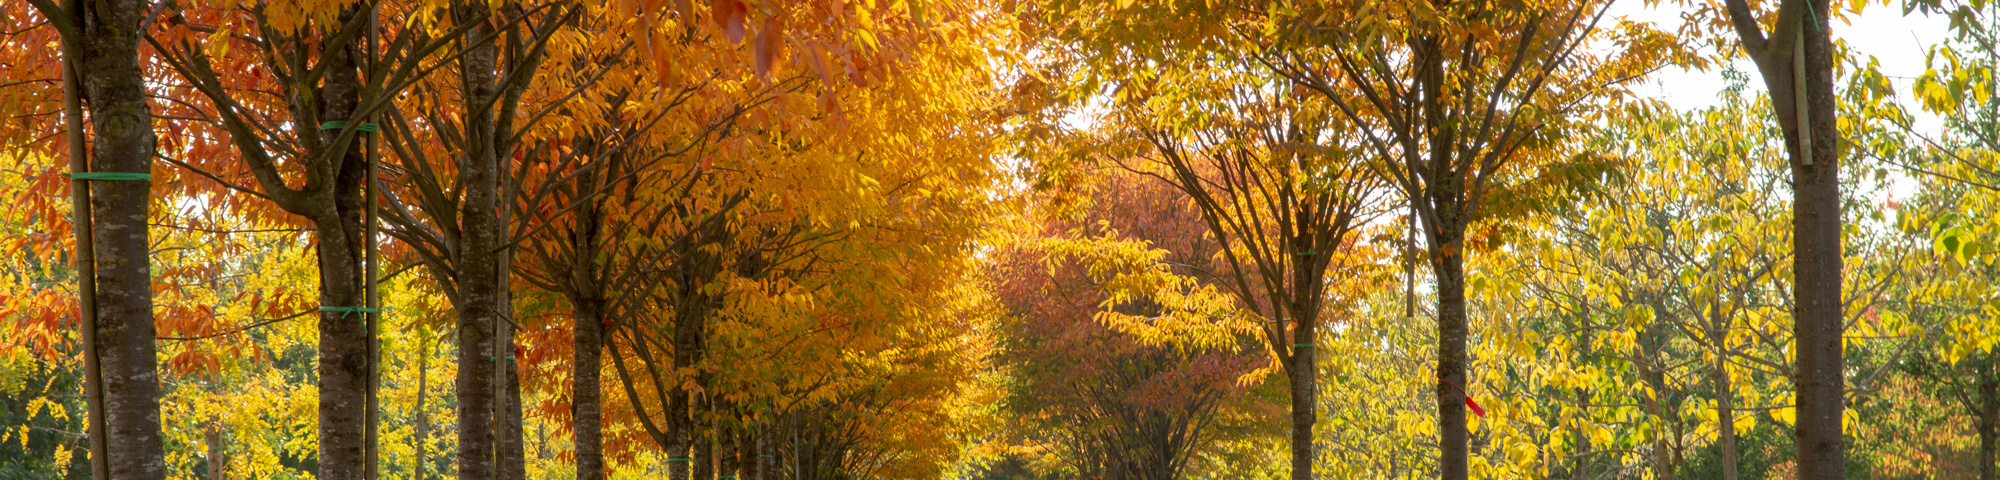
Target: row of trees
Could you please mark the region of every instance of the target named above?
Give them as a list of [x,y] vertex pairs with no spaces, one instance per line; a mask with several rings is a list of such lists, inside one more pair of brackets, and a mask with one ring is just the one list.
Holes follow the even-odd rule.
[[[941,469],[952,451],[950,393],[969,380],[977,357],[956,350],[974,313],[957,300],[975,228],[986,219],[994,133],[980,126],[988,108],[986,49],[996,43],[979,4],[873,5],[773,2],[158,2],[8,3],[4,30],[8,159],[19,178],[14,227],[80,234],[11,236],[13,292],[6,297],[10,354],[55,361],[82,358],[89,398],[89,456],[63,442],[65,458],[91,458],[97,478],[165,478],[200,459],[207,477],[420,478],[527,478],[545,427],[571,432],[576,478],[604,478],[608,458],[661,463],[672,478],[913,474]],[[64,171],[79,193],[76,221],[63,220]]]
[[[1610,16],[1608,0],[1368,2],[549,2],[385,1],[171,2],[33,0],[7,4],[0,51],[9,208],[0,343],[5,449],[20,436],[19,472],[125,478],[915,478],[966,475],[1147,479],[1289,477],[1824,478],[1938,475],[1936,464],[1965,464],[1993,479],[2000,424],[1989,271],[1996,166],[1993,35],[1977,6],[1914,1],[1907,8],[1952,15],[1959,42],[1932,52],[1934,70],[1908,86],[1925,109],[1947,117],[1944,133],[1919,131],[1890,80],[1836,46],[1828,31],[1843,14],[1824,1],[1698,3],[1676,33]],[[1707,68],[1702,45],[1752,60],[1766,95],[1735,69],[1717,108],[1675,112],[1626,91],[1665,64]],[[1975,436],[1981,456],[1946,459]]]
[[[1923,136],[1895,104],[1897,89],[1865,59],[1840,57],[1828,32],[1839,13],[1824,2],[1694,4],[1678,35],[1607,15],[1609,2],[1408,2],[1403,4],[1134,2],[1041,5],[1023,12],[1022,27],[1039,48],[1030,102],[1053,113],[1023,127],[1048,146],[1036,155],[1040,185],[1061,193],[1044,201],[1047,215],[1093,217],[1067,204],[1127,202],[1090,188],[1105,168],[1172,187],[1213,246],[1183,247],[1118,222],[1034,235],[1056,271],[1088,272],[1108,297],[1095,317],[1157,348],[1234,334],[1223,352],[1261,351],[1278,371],[1290,409],[1290,477],[1381,475],[1600,477],[1650,471],[1655,478],[1740,478],[1742,434],[1770,445],[1774,434],[1755,430],[1760,415],[1789,427],[1785,467],[1794,478],[1845,478],[1858,464],[1899,464],[1900,449],[1857,446],[1911,424],[1856,420],[1904,398],[1870,395],[1891,384],[1944,384],[1984,433],[1987,423],[1975,354],[1992,350],[1986,314],[1969,312],[1927,281],[1964,278],[1955,265],[1978,264],[1983,247],[1949,216],[1969,211],[1951,199],[1986,181],[1989,149]],[[1679,113],[1630,98],[1626,88],[1665,64],[1708,69],[1703,46],[1751,59],[1769,95],[1752,98],[1737,70],[1723,107]],[[1930,111],[1957,116],[1966,104],[1991,109],[1987,71],[1940,45],[1932,72],[1912,86]],[[1905,8],[1950,16],[1964,48],[1992,50],[1978,6],[1917,2]],[[1884,169],[1862,179],[1840,177],[1844,159],[1861,156],[1923,181],[1918,198],[1898,200]],[[1130,324],[1118,291],[1176,310]],[[1161,413],[1195,426],[1231,416],[1187,404]],[[1036,323],[1075,316],[1030,305],[1011,309]],[[1399,387],[1432,390],[1436,403],[1421,408],[1402,402]],[[1187,458],[1152,462],[1148,475],[1178,476]],[[1401,414],[1434,415],[1434,438],[1407,424]],[[1760,450],[1751,478],[1768,476],[1778,454]],[[1962,121],[1946,137],[1980,138],[1976,122]],[[1033,409],[1049,416],[1105,400],[1068,399],[1068,407]],[[1073,291],[1059,275],[1038,280],[1048,292]],[[1047,360],[1017,362],[1021,374],[1037,378]],[[1215,326],[1160,331],[1166,318]],[[1051,436],[1034,440],[1080,449],[1091,443]],[[1106,467],[1076,467],[1080,475],[1128,476]],[[1993,470],[1988,440],[1974,464]],[[1407,291],[1391,296],[1399,262]],[[1318,430],[1321,414],[1335,417],[1335,432]],[[1436,289],[1425,303],[1413,294],[1421,283]],[[1933,238],[1943,247],[1954,255],[1929,256]],[[1953,352],[1947,361],[1925,360],[1926,352]],[[1042,389],[1028,399],[1067,399]],[[1198,359],[1159,362],[1194,369]],[[1160,450],[1202,452],[1156,441]],[[1079,249],[1075,236],[1104,238]],[[1427,277],[1409,267],[1425,258]]]

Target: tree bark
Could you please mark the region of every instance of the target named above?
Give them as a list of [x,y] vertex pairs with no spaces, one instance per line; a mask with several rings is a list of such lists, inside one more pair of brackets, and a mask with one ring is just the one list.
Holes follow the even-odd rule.
[[429,420],[425,406],[428,395],[428,382],[427,373],[428,361],[433,345],[426,344],[420,336],[418,343],[419,348],[417,370],[417,395],[413,410],[413,417],[415,421],[413,444],[413,464],[414,480],[425,480],[427,465],[427,437],[429,433]]
[[[760,428],[752,438],[756,455],[754,472],[753,478],[745,480],[774,480],[778,478],[777,473],[776,451],[771,441],[770,428]],[[769,427],[769,423],[764,423],[759,426]]]
[[[149,181],[90,181],[90,206],[73,206],[90,210],[95,276],[94,331],[90,333],[101,379],[105,472],[111,480],[157,480],[165,477],[158,397],[159,389],[149,254]],[[63,38],[66,53],[71,53],[82,96],[88,103],[94,136],[92,172],[149,173],[157,145],[138,51],[150,3],[139,0],[88,0],[74,3],[79,7],[67,11],[47,3],[35,4],[50,18],[75,29]]]
[[[365,480],[367,467],[366,421],[369,392],[370,345],[365,313],[346,311],[321,311],[318,320],[319,338],[319,478],[325,480]],[[320,272],[320,305],[327,307],[363,307],[367,306],[365,260],[369,239],[365,236],[367,157],[360,141],[350,140],[333,158],[336,163],[330,189],[322,191],[331,202],[292,206],[314,221],[317,262]],[[324,121],[362,121],[352,117],[358,108],[361,87],[359,43],[350,43],[341,48],[328,49],[321,58],[325,78],[316,96],[318,117]],[[319,145],[335,147],[340,130],[318,129]],[[360,21],[365,9],[354,7],[342,10],[339,23]],[[288,188],[282,185],[264,185],[266,189]]]
[[[497,219],[500,161],[496,147],[495,123],[491,108],[473,108],[491,103],[497,97],[496,73],[497,49],[493,42],[475,42],[467,47],[459,62],[464,94],[466,151],[460,159],[459,176],[466,198],[459,211],[463,234],[453,262],[456,269],[460,304],[453,304],[458,313],[457,332],[460,340],[457,378],[459,443],[457,459],[460,479],[483,480],[497,478],[496,411],[500,402],[495,398],[498,362],[495,330],[501,323],[498,262],[491,261],[490,255],[498,249],[507,227]],[[471,36],[490,39],[495,29],[483,4],[459,3],[452,9],[459,23],[476,23]]]
[[[693,431],[703,433],[694,443],[691,459],[692,477],[698,480],[716,480],[716,463],[714,430],[706,419],[706,415],[701,415],[696,421],[696,427]],[[708,402],[700,402],[704,405]]]
[[1842,269],[1839,133],[1836,128],[1836,107],[1832,89],[1832,54],[1827,0],[1785,0],[1780,5],[1776,28],[1769,38],[1744,0],[1728,0],[1727,9],[1745,52],[1755,61],[1768,90],[1776,118],[1786,137],[1793,172],[1794,312],[1794,336],[1797,346],[1794,378],[1796,397],[1795,449],[1799,480],[1841,480],[1846,476],[1842,419],[1844,408]]
[[1719,424],[1718,433],[1718,443],[1723,480],[1739,480],[1738,468],[1737,433],[1734,426],[1733,387],[1727,371],[1727,354],[1726,343],[1728,328],[1727,320],[1722,316],[1720,308],[1711,311],[1713,324],[1709,335],[1715,346],[1716,361],[1713,367],[1713,374]]
[[601,419],[601,389],[600,382],[603,321],[599,304],[589,301],[577,301],[572,303],[575,310],[574,343],[572,416],[576,459],[576,480],[602,480],[605,476],[602,452]]
[[205,457],[207,470],[206,480],[225,480],[226,468],[227,463],[225,455],[226,450],[222,428],[219,419],[211,418],[204,433],[204,445],[206,449]]
[[1301,320],[1294,332],[1295,342],[1289,367],[1286,372],[1290,375],[1291,396],[1291,478],[1295,480],[1309,480],[1313,478],[1313,464],[1316,457],[1314,450],[1314,425],[1316,421],[1316,387],[1317,373],[1315,358],[1316,329],[1303,318],[1295,317]]
[[[1438,310],[1437,378],[1444,381],[1435,382],[1440,421],[1441,466],[1442,479],[1468,479],[1469,432],[1466,414],[1466,393],[1459,390],[1467,384],[1467,360],[1466,346],[1469,329],[1466,314],[1462,256],[1447,253],[1441,257],[1436,266]],[[1453,238],[1448,245],[1454,245],[1458,242]]]
[[1995,444],[2000,441],[2000,370],[1995,364],[2000,364],[2000,359],[1989,354],[1988,362],[1981,368],[1978,389],[1980,405],[1978,418],[1979,422],[1978,426],[1981,445],[1980,456],[1978,461],[1982,480],[2000,480],[2000,465],[1996,465],[2000,460],[1995,458],[2000,455],[2000,445]]
[[[1795,244],[1793,293],[1796,307],[1794,332],[1797,344],[1797,403],[1796,446],[1800,480],[1838,480],[1846,478],[1843,423],[1844,391],[1842,272],[1840,163],[1831,72],[1832,59],[1829,30],[1823,14],[1806,35],[1804,48],[1808,106],[1811,118],[1807,126],[1814,141],[1809,146],[1814,164],[1804,165],[1795,131],[1793,173],[1794,195],[1793,235]],[[1826,1],[1803,2],[1818,12],[1826,12]]]
[[[496,309],[500,313],[496,327],[501,389],[497,394],[500,401],[498,443],[500,451],[500,478],[504,480],[526,480],[524,427],[518,355],[519,349],[514,333],[516,329],[511,301],[511,273],[513,248],[504,246],[494,256],[498,287]],[[502,206],[497,223],[504,230],[510,223],[509,209]]]

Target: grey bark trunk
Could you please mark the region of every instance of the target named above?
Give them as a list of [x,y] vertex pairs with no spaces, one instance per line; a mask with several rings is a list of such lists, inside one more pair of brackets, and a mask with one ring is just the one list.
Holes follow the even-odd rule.
[[[93,340],[101,382],[105,470],[111,480],[157,480],[165,477],[161,432],[149,251],[149,183],[137,181],[89,181],[91,205],[78,207],[90,209],[91,247],[95,262]],[[69,13],[79,16],[81,38],[64,38],[66,51],[77,55],[74,63],[83,98],[88,101],[93,138],[94,172],[149,173],[157,145],[138,51],[149,3],[139,0],[86,0]]]
[[[694,444],[691,464],[693,478],[700,480],[715,480],[717,465],[714,444],[715,437],[710,434],[702,434]],[[699,420],[694,431],[712,433],[707,421]]]
[[573,302],[576,313],[574,329],[573,394],[572,409],[574,438],[576,457],[576,479],[581,480],[602,480],[605,474],[602,453],[600,386],[602,336],[603,322],[599,306],[592,301]]
[[[495,255],[499,299],[495,308],[500,314],[496,328],[501,388],[497,395],[500,400],[498,443],[500,451],[500,478],[504,480],[526,480],[524,431],[521,389],[512,311],[510,281],[512,248],[504,248]],[[498,223],[503,230],[509,223],[507,210],[503,208]]]
[[[506,226],[497,220],[500,160],[495,147],[495,123],[490,109],[481,108],[466,112],[465,135],[468,141],[459,168],[459,178],[465,188],[465,201],[459,212],[463,226],[462,241],[453,262],[457,272],[459,294],[464,303],[453,305],[458,312],[459,362],[457,375],[459,444],[457,458],[460,479],[481,480],[497,478],[495,413],[500,403],[494,394],[498,386],[495,330],[501,323],[499,265],[490,258],[503,239]],[[484,105],[494,100],[497,94],[496,75],[497,49],[493,42],[474,42],[460,59],[465,105]],[[453,12],[460,23],[478,22],[471,35],[490,39],[495,29],[483,4],[466,3],[454,5]]]
[[[366,422],[357,421],[357,412],[366,412],[368,406],[370,350],[365,314],[347,311],[322,311],[318,320],[319,338],[319,478],[326,480],[364,480],[367,465]],[[363,307],[367,306],[365,260],[368,240],[365,235],[366,152],[359,141],[349,141],[334,161],[338,163],[328,204],[294,206],[308,209],[291,212],[312,218],[315,228],[316,258],[320,273],[320,305],[327,307]],[[349,120],[357,108],[361,87],[358,43],[327,51],[321,60],[326,73],[316,98],[320,105],[302,105],[298,108],[317,108],[318,117],[324,120]],[[318,130],[319,144],[333,147],[340,130]],[[342,22],[356,21],[365,10],[353,7],[340,13]],[[266,190],[286,188],[282,185],[265,185]]]

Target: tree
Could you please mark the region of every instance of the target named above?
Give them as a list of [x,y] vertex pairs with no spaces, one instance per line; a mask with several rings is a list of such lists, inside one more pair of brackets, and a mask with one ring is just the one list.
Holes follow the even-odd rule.
[[[374,141],[362,141],[380,128],[371,120],[430,71],[431,54],[455,41],[492,42],[492,37],[463,39],[463,31],[432,32],[436,25],[392,22],[394,37],[384,46],[376,43],[380,5],[343,2],[311,2],[292,10],[205,3],[176,5],[166,22],[172,26],[147,38],[178,76],[172,86],[198,92],[201,98],[178,101],[170,110],[183,120],[173,130],[194,133],[184,146],[187,160],[168,160],[209,180],[200,190],[223,203],[256,202],[236,209],[255,211],[273,206],[303,218],[312,230],[319,267],[320,477],[331,479],[362,479],[373,469],[373,424],[349,420],[355,411],[374,409],[375,324],[382,318],[374,309],[374,209]],[[233,22],[237,16],[248,16],[248,26]],[[312,125],[318,128],[296,129],[290,125]],[[256,183],[242,184],[246,175]]]
[[1744,0],[1731,0],[1726,3],[1727,16],[1736,33],[1741,51],[1755,62],[1769,94],[1772,111],[1785,135],[1792,160],[1794,266],[1793,270],[1794,334],[1797,343],[1796,400],[1798,411],[1795,444],[1800,479],[1841,479],[1846,477],[1845,437],[1842,420],[1846,402],[1843,353],[1842,232],[1840,168],[1842,162],[1833,81],[1834,52],[1829,29],[1832,13],[1826,0],[1784,0],[1772,11],[1756,11]]
[[[1536,2],[1502,8],[1485,3],[1415,2],[1404,8],[1367,8],[1367,3],[1310,5],[1274,4],[1258,7],[1259,20],[1245,30],[1258,33],[1260,62],[1332,105],[1358,131],[1357,145],[1373,155],[1371,169],[1408,199],[1421,223],[1436,292],[1438,330],[1436,384],[1443,479],[1467,479],[1468,442],[1466,385],[1470,382],[1465,284],[1468,225],[1507,212],[1491,207],[1495,192],[1527,180],[1558,161],[1554,147],[1603,101],[1617,98],[1619,88],[1655,67],[1668,52],[1664,35],[1629,24],[1612,31],[1599,26],[1610,2],[1583,0]],[[1600,58],[1587,51],[1587,43],[1618,40],[1626,47]]]
[[1164,480],[1184,478],[1198,456],[1213,447],[1221,410],[1244,403],[1230,400],[1250,390],[1243,378],[1252,374],[1257,353],[1244,347],[1247,339],[1197,346],[1150,344],[1101,322],[1095,313],[1108,307],[1121,316],[1165,318],[1161,305],[1145,300],[1110,302],[1109,283],[1120,272],[1089,272],[1086,259],[1052,257],[1036,244],[1041,241],[1141,242],[1132,248],[1163,250],[1159,263],[1185,276],[1219,269],[1212,260],[1218,252],[1198,214],[1174,188],[1135,174],[1105,171],[1086,208],[1074,219],[1050,218],[1028,227],[1042,230],[996,250],[989,261],[987,279],[1010,319],[1004,325],[1002,358],[1015,382],[1010,385],[1005,407],[1025,424],[1019,426],[1029,447],[1052,443],[1054,454],[1075,476]]
[[[76,243],[84,329],[86,381],[92,407],[87,418],[91,434],[102,439],[93,441],[93,457],[105,459],[93,466],[93,474],[108,479],[160,479],[165,475],[160,429],[152,285],[149,257],[150,167],[158,147],[141,60],[140,40],[150,25],[147,2],[136,0],[81,0],[59,4],[51,0],[28,1],[58,36],[42,38],[42,52],[51,44],[60,45],[67,107],[62,111],[71,130],[64,143],[71,162],[78,239]],[[80,103],[88,104],[92,136],[86,140]],[[28,30],[9,23],[8,32]]]

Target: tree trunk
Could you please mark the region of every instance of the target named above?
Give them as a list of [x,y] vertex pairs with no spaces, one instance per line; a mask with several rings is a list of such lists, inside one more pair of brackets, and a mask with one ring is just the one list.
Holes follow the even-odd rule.
[[204,434],[204,441],[207,472],[206,480],[225,480],[226,465],[227,465],[223,432],[218,418],[211,418]]
[[1417,145],[1411,145],[1409,165],[1413,174],[1423,176],[1422,191],[1409,193],[1424,204],[1431,215],[1422,222],[1429,226],[1429,251],[1436,280],[1438,341],[1435,389],[1438,404],[1441,478],[1447,480],[1464,480],[1468,478],[1469,435],[1465,401],[1468,368],[1466,347],[1469,331],[1466,313],[1462,242],[1468,218],[1464,210],[1466,177],[1451,169],[1458,141],[1446,115],[1449,99],[1444,97],[1445,71],[1441,41],[1434,36],[1412,38],[1412,54],[1417,60],[1416,83],[1420,89],[1426,145],[1423,151],[1429,154],[1427,169],[1420,168],[1415,160]]
[[[691,463],[690,442],[691,419],[689,415],[688,392],[680,388],[672,388],[669,393],[669,401],[664,413],[668,423],[667,442],[664,446],[667,458],[668,479],[673,480],[689,480]],[[681,367],[682,363],[675,362],[675,368]],[[677,347],[676,358],[681,355]]]
[[[1447,254],[1440,257],[1436,267],[1438,307],[1437,378],[1443,380],[1435,382],[1440,421],[1441,463],[1442,478],[1462,480],[1468,478],[1469,432],[1466,414],[1466,393],[1460,389],[1467,385],[1467,358],[1466,347],[1469,330],[1466,313],[1462,256]],[[1447,245],[1457,245],[1454,237]]]
[[2000,467],[1996,467],[1996,455],[2000,455],[2000,445],[1995,444],[2000,441],[2000,371],[1996,371],[1996,363],[2000,363],[2000,359],[1990,354],[1987,363],[1981,369],[1980,381],[1978,387],[1980,404],[1979,415],[1979,433],[1981,445],[1981,455],[1978,461],[1982,480],[2000,480]]
[[1294,332],[1295,342],[1289,368],[1292,430],[1291,435],[1291,479],[1296,480],[1309,480],[1313,479],[1314,445],[1314,425],[1316,421],[1316,371],[1315,354],[1316,330],[1304,317],[1296,317],[1298,326]]
[[602,330],[604,326],[599,305],[591,300],[573,301],[575,312],[572,411],[577,480],[602,480],[605,476],[602,452],[600,387]]
[[[484,480],[496,478],[495,414],[500,402],[495,397],[498,360],[495,330],[501,322],[498,263],[489,258],[501,243],[506,227],[497,218],[500,161],[495,146],[495,122],[490,108],[478,108],[466,112],[465,135],[468,141],[458,173],[466,195],[459,213],[462,220],[462,245],[452,263],[456,268],[459,295],[464,304],[454,304],[459,316],[457,325],[460,355],[457,375],[459,448],[457,461],[461,480]],[[493,42],[477,42],[468,46],[460,61],[465,106],[485,105],[495,99],[497,50]],[[460,3],[452,8],[459,24],[476,23],[470,36],[490,39],[495,29],[484,4]]]
[[[89,181],[91,200],[90,209],[95,271],[95,311],[93,339],[101,381],[105,465],[110,480],[157,480],[165,477],[161,429],[150,269],[149,218],[150,183],[141,181]],[[93,172],[149,173],[157,146],[138,49],[150,3],[137,0],[92,0],[68,13],[87,17],[77,21],[81,38],[63,38],[78,58],[74,64],[95,134]]]
[[1745,0],[1728,0],[1727,10],[1743,47],[1755,61],[1766,86],[1776,118],[1786,138],[1793,174],[1794,309],[1795,370],[1795,458],[1799,480],[1840,480],[1846,477],[1842,416],[1844,408],[1842,269],[1839,135],[1836,129],[1836,107],[1832,89],[1832,54],[1827,0],[1784,0],[1780,6],[1780,17],[1770,39]]
[[718,479],[734,480],[738,478],[738,469],[739,465],[737,456],[738,452],[735,448],[736,436],[729,433],[720,428],[720,424],[718,420],[712,434],[716,446],[714,455]]
[[[1796,444],[1800,480],[1838,480],[1846,478],[1842,416],[1844,408],[1842,269],[1840,163],[1831,70],[1833,60],[1826,14],[1815,16],[1819,19],[1804,35],[1805,66],[1809,116],[1811,166],[1804,164],[1795,131],[1793,172],[1794,202],[1793,236],[1795,245],[1793,293],[1796,311],[1795,316],[1797,405]],[[1827,12],[1827,0],[1804,2],[1817,12]]]
[[[1571,433],[1573,443],[1576,447],[1570,478],[1577,480],[1587,478],[1588,460],[1587,454],[1591,448],[1589,437],[1582,427],[1583,422],[1577,422]],[[1593,331],[1590,324],[1590,309],[1587,303],[1583,306],[1579,327],[1579,339],[1574,345],[1574,360],[1580,363],[1585,363],[1589,357],[1592,343]],[[1591,403],[1590,393],[1585,387],[1577,387],[1574,392],[1578,410],[1588,417]]]
[[1739,480],[1738,468],[1737,433],[1734,426],[1733,387],[1727,371],[1727,322],[1718,308],[1711,311],[1713,326],[1710,331],[1710,337],[1715,346],[1716,361],[1713,370],[1717,403],[1717,416],[1719,421],[1718,440],[1723,480]]
[[[366,422],[358,421],[367,412],[369,385],[369,341],[365,312],[343,311],[320,311],[319,324],[319,478],[326,480],[364,480],[366,467]],[[361,141],[349,141],[333,161],[338,162],[329,203],[314,205],[293,205],[311,209],[291,212],[313,219],[321,307],[363,307],[367,306],[365,260],[368,239],[365,235],[367,160]],[[317,116],[325,121],[348,121],[357,108],[361,86],[358,43],[326,51],[320,63],[326,73],[317,96]],[[340,130],[319,129],[320,145],[333,146]],[[356,21],[366,9],[348,8],[339,13],[342,22]],[[282,185],[265,185],[266,190],[286,188]]]
[[[512,316],[510,280],[512,248],[503,248],[495,255],[498,299],[496,309],[500,313],[496,327],[496,344],[498,348],[500,390],[497,394],[500,404],[498,437],[500,478],[504,480],[526,480],[524,428],[521,390],[517,355],[520,350],[514,335],[516,327]],[[497,223],[503,230],[510,222],[504,208]]]
[[[752,438],[756,455],[754,473],[752,478],[746,480],[776,480],[778,477],[777,473],[776,452],[772,443],[769,428],[760,428]],[[768,427],[767,423],[759,426]]]
[[706,416],[701,416],[696,422],[697,426],[693,431],[702,433],[694,443],[691,461],[692,477],[698,480],[715,480],[717,462],[714,447],[714,439],[712,425],[707,425]]
[[426,480],[427,438],[429,432],[429,421],[425,405],[428,394],[428,383],[427,374],[428,360],[433,346],[425,343],[421,336],[418,341],[419,350],[418,354],[417,375],[418,388],[413,411],[415,422],[413,440],[413,464],[414,480]]

